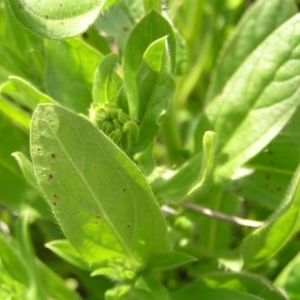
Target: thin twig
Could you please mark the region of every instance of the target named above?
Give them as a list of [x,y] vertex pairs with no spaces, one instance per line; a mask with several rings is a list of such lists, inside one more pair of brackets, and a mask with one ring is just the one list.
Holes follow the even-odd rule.
[[242,226],[253,227],[255,228],[260,227],[265,224],[263,223],[265,222],[240,218],[240,217],[228,215],[220,212],[214,211],[208,208],[202,206],[187,202],[183,202],[185,203],[181,203],[181,206],[195,211],[201,213],[205,215],[213,218],[222,220],[237,224]]

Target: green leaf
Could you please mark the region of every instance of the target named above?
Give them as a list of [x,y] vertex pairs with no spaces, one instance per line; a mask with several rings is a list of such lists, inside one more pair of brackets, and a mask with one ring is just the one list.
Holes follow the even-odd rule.
[[280,287],[285,290],[288,294],[291,300],[295,300],[299,299],[300,295],[299,287],[298,284],[300,277],[300,254],[298,253],[289,263],[287,266],[285,266],[283,270],[282,269],[274,282],[275,285]]
[[21,1],[14,0],[6,2],[10,5],[13,12],[18,21],[34,33],[50,39],[62,39],[72,37],[85,31],[96,19],[104,5],[105,1],[103,0],[88,0],[83,3],[79,1],[67,0],[62,2],[58,0],[39,1],[23,0]]
[[1,142],[0,153],[0,203],[9,208],[18,212],[25,208],[37,210],[41,215],[48,216],[49,214],[49,210],[41,198],[38,192],[33,189],[29,186],[16,163],[15,159],[10,154],[21,149],[27,156],[29,147],[28,139],[28,135],[8,121],[6,118],[1,116],[0,119],[0,138]]
[[55,240],[45,244],[45,247],[49,249],[60,257],[67,261],[68,262],[84,270],[90,270],[90,269],[86,263],[84,262],[79,254],[70,243],[66,240]]
[[0,113],[4,115],[10,119],[12,123],[14,123],[25,131],[28,131],[30,126],[30,115],[22,109],[13,103],[9,101],[7,101],[4,97],[0,96]]
[[233,290],[251,294],[256,295],[264,299],[281,300],[288,300],[288,297],[265,278],[258,275],[249,273],[224,272],[220,272],[209,275],[205,275],[201,277],[201,281],[211,288],[219,289],[220,288],[225,288]]
[[103,32],[105,36],[111,38],[117,45],[121,52],[123,52],[128,36],[135,24],[136,20],[139,20],[143,15],[143,8],[140,0],[123,0],[118,3],[114,6],[106,10],[101,14],[100,14],[95,23],[96,30]]
[[55,103],[55,102],[52,98],[45,94],[41,92],[29,82],[19,77],[13,76],[9,76],[9,80],[16,88],[17,92],[19,92],[23,96],[25,100],[23,104],[27,107],[32,109],[33,110],[36,108],[37,104],[42,103]]
[[63,41],[54,41],[48,40],[46,43],[47,58],[46,77],[46,83],[47,93],[54,99],[65,106],[78,112],[86,113],[92,101],[92,97],[91,93],[95,71],[99,63],[102,58],[101,54],[91,47],[78,39],[70,39]]
[[166,179],[160,177],[155,181],[153,182],[152,187],[155,193],[164,196],[167,200],[171,202],[176,203],[183,201],[186,196],[190,196],[202,186],[210,173],[214,163],[214,159],[217,142],[217,138],[214,132],[207,131],[203,137],[203,149],[202,153],[198,153],[193,157],[185,164]]
[[[175,68],[176,52],[176,42],[172,27],[167,20],[158,13],[153,10],[144,17],[133,29],[127,41],[124,54],[124,61],[123,66],[124,74],[124,78],[128,95],[129,107],[131,118],[134,120],[139,118],[140,105],[145,107],[145,103],[140,103],[139,97],[140,99],[138,84],[136,77],[143,61],[146,50],[152,43],[168,35],[168,46],[170,58],[171,72],[173,72]],[[168,93],[168,89],[164,92]],[[163,97],[162,93],[161,97]]]
[[139,138],[136,143],[134,151],[139,152],[146,149],[154,139],[160,128],[161,123],[169,108],[171,99],[175,89],[175,83],[172,77],[171,72],[170,60],[171,58],[168,48],[167,37],[164,37],[153,42],[146,50],[143,56],[143,59],[137,73],[136,83],[139,101],[136,108],[138,111],[138,119],[140,123],[140,129]]
[[26,294],[26,290],[25,286],[21,284],[12,278],[3,266],[1,262],[0,263],[0,275],[1,273],[0,282],[0,287],[1,285],[0,294],[0,299],[8,299],[12,300],[15,299],[19,299],[30,300],[25,296]]
[[215,178],[217,182],[230,178],[234,171],[263,149],[282,129],[294,113],[300,101],[299,90],[300,77],[298,76],[300,52],[298,47],[300,38],[300,14],[296,16],[284,24],[259,46],[229,80],[221,95],[214,99],[206,109],[206,115],[209,122],[218,136],[220,157],[215,169]]
[[[221,92],[227,81],[234,73],[245,61],[248,56],[262,43],[265,38],[271,34],[274,30],[291,17],[297,13],[297,9],[293,0],[275,0],[271,1],[267,0],[261,0],[254,3],[250,9],[248,9],[244,16],[237,26],[233,35],[225,46],[221,53],[218,64],[216,68],[213,80],[208,92],[207,99],[212,100],[215,96]],[[277,14],[279,10],[281,14]]]
[[87,262],[91,263],[112,258],[119,258],[128,260],[134,266],[138,266],[146,260],[150,255],[169,251],[166,226],[158,206],[150,189],[140,171],[131,161],[109,138],[90,123],[87,119],[57,105],[39,105],[33,117],[31,127],[31,154],[39,183],[52,208],[55,215],[66,237]]
[[245,261],[245,268],[251,268],[256,267],[272,257],[285,245],[297,230],[300,217],[300,167],[298,167],[293,179],[289,190],[283,202],[280,207],[270,218],[266,224],[253,232],[244,240],[242,249]]
[[197,258],[182,252],[176,251],[171,251],[173,252],[162,254],[156,255],[151,257],[146,266],[148,270],[152,271],[151,272],[159,270],[164,270],[176,268],[183,265],[187,264],[191,262],[197,261]]
[[13,278],[24,285],[27,286],[29,285],[29,277],[27,272],[25,263],[22,258],[20,254],[12,244],[8,242],[8,239],[4,237],[2,233],[0,233],[0,254],[1,262],[6,270],[10,275]]
[[136,297],[136,299],[145,300],[169,300],[170,296],[167,290],[162,283],[150,277],[143,276],[138,278],[135,284],[135,286],[132,290],[132,292]]
[[[21,283],[28,288],[29,284],[29,279],[28,270],[24,261],[24,258],[22,257],[18,248],[16,245],[14,240],[6,238],[0,233],[0,253],[1,261],[5,268],[11,276],[13,278]],[[35,260],[36,267],[41,277],[41,281],[46,291],[49,296],[55,299],[64,299],[77,300],[81,299],[79,296],[67,288],[64,281],[50,269],[39,260]],[[27,300],[31,300],[31,298]]]
[[35,175],[33,166],[31,161],[21,152],[15,152],[11,154],[17,161],[22,171],[22,172],[29,184],[37,190],[39,190],[39,188],[36,176]]
[[94,76],[93,93],[93,102],[97,103],[114,102],[120,89],[122,85],[122,81],[115,71],[119,58],[117,54],[113,53],[103,58],[98,67],[96,71]]
[[196,283],[189,286],[178,291],[172,295],[172,300],[183,300],[181,299],[197,300],[199,299],[199,295],[201,295],[201,298],[205,299],[220,300],[218,299],[227,300],[265,300],[264,298],[246,293],[245,293],[224,288],[213,289],[205,286],[199,283]]

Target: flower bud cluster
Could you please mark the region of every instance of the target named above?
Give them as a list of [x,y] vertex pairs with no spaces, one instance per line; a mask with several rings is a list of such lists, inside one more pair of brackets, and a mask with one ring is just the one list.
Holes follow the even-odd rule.
[[113,103],[105,103],[103,104],[93,104],[90,110],[90,118],[93,123],[99,128],[110,138],[117,144],[126,151],[130,150],[131,145],[137,141],[139,133],[139,128],[136,122],[131,120],[128,114],[126,114],[123,110],[119,108]]

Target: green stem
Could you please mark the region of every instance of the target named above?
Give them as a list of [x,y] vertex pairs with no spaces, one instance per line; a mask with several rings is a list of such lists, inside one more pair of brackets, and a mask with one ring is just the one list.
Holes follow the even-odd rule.
[[29,288],[28,295],[29,299],[36,300],[46,300],[47,298],[45,292],[41,283],[39,273],[36,266],[34,252],[33,247],[31,243],[30,236],[28,229],[28,224],[29,214],[25,213],[24,215],[19,218],[17,225],[17,238],[19,243],[20,249],[21,254],[25,262],[27,267],[30,287]]

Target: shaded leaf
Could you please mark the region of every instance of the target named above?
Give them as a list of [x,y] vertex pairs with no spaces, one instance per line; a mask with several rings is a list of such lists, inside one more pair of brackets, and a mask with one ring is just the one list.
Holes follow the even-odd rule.
[[101,54],[91,47],[78,39],[71,39],[63,41],[46,41],[47,60],[46,73],[46,81],[47,93],[58,102],[78,112],[86,113],[92,101],[92,86],[94,77],[94,73],[99,63],[102,58]]
[[280,207],[270,218],[266,224],[253,232],[244,240],[242,249],[245,261],[245,268],[251,268],[256,267],[272,257],[286,244],[296,231],[298,228],[298,223],[300,219],[300,187],[299,183],[300,177],[300,168],[298,167],[293,179],[289,190],[283,202]]

